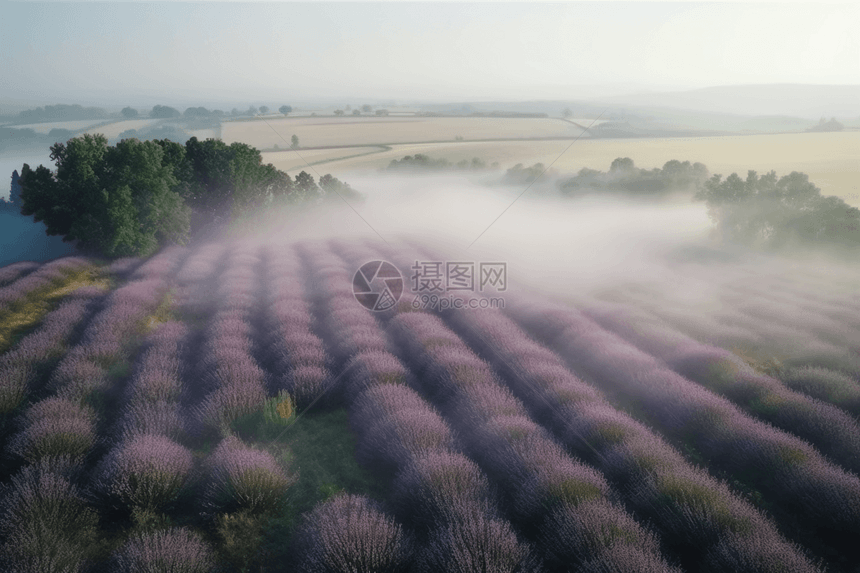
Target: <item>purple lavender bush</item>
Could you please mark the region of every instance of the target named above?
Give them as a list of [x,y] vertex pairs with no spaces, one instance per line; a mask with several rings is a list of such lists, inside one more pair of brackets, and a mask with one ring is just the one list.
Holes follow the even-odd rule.
[[278,464],[271,454],[245,445],[237,438],[231,436],[224,439],[210,456],[207,462],[207,489],[204,502],[207,507],[220,511],[245,510],[253,514],[266,514],[278,509],[288,488],[295,482],[295,477],[287,474]]
[[0,550],[0,564],[4,571],[27,573],[77,573],[83,571],[91,550],[97,539],[98,515],[88,506],[78,489],[63,474],[51,471],[51,465],[43,461],[26,467],[13,477],[11,483],[4,485],[0,501],[0,537],[3,541]]
[[507,573],[537,573],[543,570],[531,547],[518,539],[508,523],[488,515],[481,506],[473,503],[459,508],[457,517],[436,530],[425,547],[418,553],[414,570],[420,573],[432,573],[443,571],[454,573],[472,573],[476,571]]
[[42,264],[30,261],[22,261],[20,262],[7,265],[0,268],[0,287],[6,286],[18,279],[38,269]]
[[791,389],[840,407],[857,417],[860,418],[860,381],[843,373],[825,368],[808,366],[789,370],[782,378],[783,382]]
[[[566,368],[558,355],[546,352],[511,320],[494,311],[450,313],[449,322],[491,361],[504,379],[538,419],[574,454],[594,464],[623,496],[627,506],[640,518],[653,524],[674,555],[686,554],[691,567],[705,567],[703,550],[737,532],[766,531],[785,546],[772,524],[748,504],[705,472],[689,465],[682,456],[648,428],[610,405],[595,388],[582,381]],[[523,304],[510,305],[510,313],[550,339],[558,340],[567,323],[573,326],[570,336],[574,339],[594,330],[594,324],[570,308]],[[583,570],[612,571],[612,559],[628,556],[631,564],[642,564],[642,570],[662,570],[660,554],[644,554],[621,545],[598,559],[581,565]],[[486,426],[496,438],[515,439],[536,434],[536,430],[516,417],[499,417]],[[499,455],[503,475],[515,475],[509,457]],[[801,553],[790,548],[785,551],[792,553],[797,562],[812,567]]]
[[172,528],[165,531],[158,531],[134,535],[113,555],[111,572],[119,573],[207,573],[213,570],[216,562],[214,552],[200,536],[187,528]]
[[162,510],[177,499],[188,483],[193,466],[193,458],[189,450],[165,436],[157,435],[138,434],[130,437],[113,449],[102,463],[99,489],[105,494],[118,500],[127,507],[151,510]]
[[68,456],[79,462],[88,454],[95,443],[96,437],[95,429],[96,415],[92,409],[73,400],[52,396],[34,404],[24,414],[24,429],[11,439],[10,450],[14,453],[31,462],[44,459]]
[[394,573],[404,573],[410,570],[414,547],[412,540],[399,524],[389,516],[381,512],[372,501],[365,497],[341,494],[318,505],[304,518],[296,545],[295,570],[305,573],[351,573],[355,572]]
[[429,531],[442,524],[452,523],[462,508],[474,504],[482,508],[485,513],[491,510],[494,504],[489,482],[476,464],[461,454],[445,451],[431,451],[423,455],[404,467],[395,478],[393,498],[392,502],[397,514],[403,522],[420,531]]

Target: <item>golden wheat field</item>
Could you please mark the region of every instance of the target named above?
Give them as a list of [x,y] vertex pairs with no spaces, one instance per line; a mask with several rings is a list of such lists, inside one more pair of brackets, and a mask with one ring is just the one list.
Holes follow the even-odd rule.
[[327,164],[338,164],[354,160],[368,159],[383,154],[387,157],[390,152],[389,147],[377,146],[368,146],[364,147],[350,147],[336,148],[299,150],[286,150],[274,152],[262,152],[263,163],[271,163],[277,168],[288,173],[293,174],[303,170],[307,171],[309,164],[313,165],[323,162]]
[[93,134],[99,133],[104,135],[109,139],[113,139],[119,136],[120,133],[132,129],[137,130],[154,125],[163,120],[161,119],[137,119],[135,120],[127,120],[119,121],[105,125],[92,128],[86,131],[86,133]]
[[222,140],[229,144],[237,141],[247,143],[261,149],[270,149],[276,144],[282,147],[289,147],[292,135],[296,135],[303,147],[382,144],[455,140],[458,136],[468,140],[525,138],[566,137],[575,138],[581,134],[581,130],[573,124],[560,119],[546,118],[490,118],[472,117],[450,118],[403,117],[345,118],[290,118],[278,120],[235,122],[227,122],[222,125]]
[[93,119],[87,120],[61,121],[54,122],[36,123],[32,124],[11,126],[20,129],[32,129],[35,133],[47,134],[53,129],[64,129],[72,131],[77,131],[106,122],[105,120]]
[[[637,166],[644,168],[660,167],[672,159],[703,162],[712,172],[727,176],[734,171],[743,176],[751,169],[763,173],[774,169],[780,176],[795,171],[806,173],[825,195],[837,195],[850,204],[860,206],[860,131],[846,131],[835,133],[805,133],[676,138],[620,139],[580,139],[576,141],[531,141],[455,142],[428,144],[394,145],[390,151],[327,163],[325,170],[339,177],[351,171],[380,168],[406,155],[425,154],[433,158],[445,158],[452,162],[479,157],[489,164],[496,162],[505,169],[519,163],[527,166],[540,162],[551,166],[560,173],[574,173],[584,167],[606,170],[615,157],[631,157]],[[330,150],[331,156],[348,155],[350,149]]]

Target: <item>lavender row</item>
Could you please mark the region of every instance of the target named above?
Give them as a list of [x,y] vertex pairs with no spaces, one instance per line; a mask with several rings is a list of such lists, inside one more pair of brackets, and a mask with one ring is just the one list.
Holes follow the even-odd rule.
[[[643,571],[670,571],[674,569],[661,557],[659,543],[654,534],[641,526],[615,502],[615,495],[600,473],[569,455],[546,431],[531,420],[522,404],[497,380],[487,364],[483,362],[438,318],[425,313],[401,312],[391,319],[388,328],[389,338],[398,343],[418,376],[419,386],[425,394],[433,396],[458,431],[469,455],[477,461],[501,492],[507,512],[528,538],[534,541],[550,570],[566,571],[573,565],[588,570],[610,570],[624,568]],[[361,248],[341,244],[337,249],[354,267],[362,261]],[[400,263],[406,254],[389,251],[386,255]]]
[[308,303],[304,300],[304,286],[300,279],[303,275],[298,255],[292,247],[271,248],[266,249],[264,285],[265,299],[265,356],[275,373],[272,392],[287,390],[298,408],[304,409],[326,391],[331,378],[328,368],[328,360],[323,341],[311,331],[313,321]]
[[[43,460],[58,460],[69,457],[74,464],[82,463],[95,444],[97,415],[89,403],[96,393],[107,391],[107,368],[120,357],[127,338],[139,331],[142,322],[160,303],[168,288],[168,282],[160,279],[146,279],[130,283],[112,292],[106,299],[103,307],[88,324],[79,343],[68,352],[53,371],[46,387],[52,395],[30,406],[23,415],[20,431],[13,437],[10,446],[11,451],[31,463]],[[180,262],[181,252],[171,252],[161,255],[172,261],[175,267]]]
[[791,369],[780,376],[785,385],[793,390],[800,392],[822,401],[830,403],[845,410],[860,420],[860,380],[837,371],[821,367],[808,366]]
[[189,330],[182,322],[170,321],[160,325],[147,336],[143,350],[136,361],[129,381],[122,397],[122,407],[117,430],[114,434],[126,438],[139,434],[160,435],[179,441],[185,435],[186,429],[180,399],[183,390],[181,357],[189,336]]
[[104,296],[104,291],[95,287],[83,287],[70,294],[59,307],[47,314],[37,329],[25,336],[11,349],[0,357],[0,417],[7,415],[20,406],[32,390],[40,371],[52,360],[62,355],[68,342],[76,329],[93,308]]
[[[105,300],[103,309],[98,312],[87,326],[79,343],[68,352],[53,373],[48,386],[51,391],[67,397],[83,400],[93,392],[103,390],[106,382],[106,369],[120,357],[128,340],[144,333],[145,319],[159,307],[170,287],[168,277],[154,277],[133,281],[111,292]],[[181,250],[168,250],[154,257],[175,270],[186,254]]]
[[0,287],[4,287],[18,279],[32,272],[40,267],[41,263],[26,261],[15,263],[0,268]]
[[13,305],[20,302],[36,292],[49,287],[58,283],[73,273],[82,271],[92,265],[87,259],[79,257],[65,257],[43,264],[37,269],[7,286],[0,288],[0,312],[7,310]]
[[830,335],[831,331],[845,328],[852,329],[855,337],[860,330],[860,319],[857,315],[857,309],[837,300],[816,298],[812,298],[809,292],[798,293],[790,291],[782,291],[771,289],[764,289],[759,285],[749,285],[744,284],[729,286],[730,290],[743,297],[742,302],[751,298],[758,299],[768,306],[779,305],[775,310],[784,312],[788,308],[792,309],[790,316],[795,317],[799,309],[805,320],[811,320],[814,328],[824,336]]
[[814,571],[799,551],[786,542],[767,519],[711,476],[687,463],[682,456],[646,427],[611,406],[597,390],[568,371],[560,358],[535,342],[511,320],[496,310],[464,311],[445,313],[449,324],[490,362],[539,422],[553,432],[571,452],[594,464],[621,493],[628,507],[656,526],[666,546],[692,570]]
[[704,344],[648,316],[621,305],[595,304],[583,310],[586,314],[639,348],[663,361],[679,374],[729,399],[752,415],[769,422],[775,426],[809,441],[829,457],[856,473],[860,473],[860,424],[848,414],[833,406],[813,399],[789,389],[772,377],[756,372],[731,352],[718,347]]
[[718,346],[732,348],[736,347],[754,349],[756,354],[768,353],[785,358],[787,363],[793,365],[810,365],[850,372],[856,370],[857,359],[851,356],[844,346],[839,346],[811,337],[800,329],[772,324],[725,307],[713,313],[704,313],[699,309],[677,309],[675,305],[634,297],[634,305],[660,318],[702,341]]
[[241,416],[251,414],[262,408],[267,396],[265,372],[258,364],[253,354],[252,328],[251,321],[258,290],[257,273],[260,262],[256,247],[241,245],[234,248],[227,257],[225,270],[220,274],[214,294],[214,311],[205,331],[205,338],[199,370],[204,376],[200,381],[205,398],[198,408],[197,417],[202,427],[225,434],[230,424]]
[[[657,538],[614,502],[614,494],[600,473],[567,454],[542,428],[531,421],[522,404],[498,383],[488,365],[475,356],[438,318],[424,313],[407,313],[394,318],[391,324],[392,336],[403,341],[406,354],[414,359],[425,390],[434,392],[444,404],[443,409],[458,423],[469,452],[500,487],[511,513],[528,537],[534,539],[551,570],[564,571],[571,565],[610,570],[627,566],[642,571],[664,571],[673,569],[662,558]],[[626,546],[624,551],[603,552],[604,548]],[[614,561],[622,552],[629,561],[622,563]]]
[[549,343],[576,369],[583,371],[626,400],[634,401],[648,420],[666,434],[691,446],[703,455],[712,469],[726,469],[731,475],[740,475],[776,507],[782,507],[803,526],[833,531],[835,535],[822,535],[823,543],[834,543],[843,549],[856,551],[856,540],[860,534],[860,479],[826,460],[806,442],[750,417],[729,402],[663,366],[656,359],[601,328],[598,324],[572,308],[543,303],[532,306],[520,301],[509,308],[510,315],[536,337]]
[[[392,504],[397,517],[417,534],[416,547],[412,548],[411,537],[377,509],[368,512],[358,500],[344,497],[323,513],[312,513],[301,547],[311,564],[361,555],[366,561],[368,548],[378,548],[381,571],[406,571],[414,556],[413,571],[531,571],[537,566],[528,546],[518,540],[509,523],[500,517],[486,477],[476,465],[456,450],[452,434],[446,423],[417,393],[406,385],[411,376],[400,362],[385,350],[385,341],[375,320],[341,285],[351,285],[352,274],[337,258],[323,248],[303,249],[303,254],[312,265],[310,272],[320,318],[332,330],[340,333],[334,353],[348,362],[341,380],[342,391],[349,399],[351,423],[358,439],[357,457],[362,464],[372,468],[384,479],[393,482]],[[340,515],[353,506],[350,512],[361,511],[365,524],[355,522],[350,533],[351,545],[333,542],[333,524],[323,524],[323,520],[341,521]],[[366,525],[373,519],[382,522],[382,530],[376,533]],[[361,313],[348,312],[354,308]]]

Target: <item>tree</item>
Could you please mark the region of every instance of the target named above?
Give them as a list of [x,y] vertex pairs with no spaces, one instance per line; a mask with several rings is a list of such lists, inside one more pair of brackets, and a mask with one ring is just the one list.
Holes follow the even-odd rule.
[[359,116],[361,112],[360,111],[359,109],[355,109],[352,111],[352,115],[357,116]]
[[376,113],[377,116],[387,116],[389,113],[387,109],[377,109],[375,113]]
[[210,111],[204,107],[190,107],[185,110],[183,115],[187,118],[203,118],[211,115]]
[[293,134],[291,138],[291,148],[294,149],[299,148],[299,139],[297,135]]
[[706,201],[710,217],[715,221],[724,240],[752,246],[779,248],[801,245],[831,245],[860,247],[860,211],[836,197],[822,197],[819,189],[810,182],[806,174],[793,172],[780,178],[772,171],[761,177],[750,169],[745,180],[733,173],[723,181],[720,175],[712,176],[695,198]]
[[363,106],[362,104],[361,110],[364,112],[371,112],[372,110],[372,106],[368,104],[364,104]]
[[150,117],[155,118],[167,119],[172,118],[177,118],[181,116],[181,114],[177,109],[167,106],[155,105],[150,113]]
[[319,186],[327,197],[335,199],[339,197],[345,200],[359,200],[363,199],[362,195],[356,191],[349,185],[337,179],[330,174],[326,174],[319,178]]
[[260,109],[260,113],[264,114],[268,113],[269,109],[267,106],[260,106],[259,111]]
[[121,110],[121,113],[126,119],[130,119],[138,116],[138,112],[137,110],[130,107],[126,107]]
[[292,107],[287,105],[283,105],[279,108],[279,112],[285,115],[287,115],[292,111]]
[[572,110],[568,107],[569,108],[565,108],[562,112],[563,117],[565,118],[569,118],[573,116],[573,114]]
[[334,115],[339,116],[343,116],[344,114],[344,110],[338,109],[334,111]]
[[247,109],[246,115],[255,116],[258,112],[258,108],[252,105],[253,106],[249,106],[248,111]]
[[15,212],[19,212],[22,205],[21,196],[22,186],[21,188],[20,177],[17,170],[13,170],[11,177],[11,184],[9,198],[10,199],[2,201],[2,207],[9,210],[14,210]]
[[35,221],[45,221],[48,235],[61,235],[64,241],[77,241],[80,249],[111,257],[152,255],[162,244],[172,242],[184,243],[189,231],[189,211],[175,191],[177,181],[170,166],[163,163],[163,149],[155,142],[141,142],[135,139],[124,140],[111,149],[103,135],[86,135],[51,146],[51,158],[57,166],[55,174],[43,165],[32,171],[25,163],[21,176],[22,215],[33,215]]
[[320,198],[321,192],[319,188],[316,184],[312,175],[302,171],[295,177],[295,182],[292,193],[290,198],[291,202],[297,203],[310,201]]
[[617,173],[630,172],[635,169],[634,161],[630,158],[621,158],[619,157],[612,161],[610,168],[610,173]]

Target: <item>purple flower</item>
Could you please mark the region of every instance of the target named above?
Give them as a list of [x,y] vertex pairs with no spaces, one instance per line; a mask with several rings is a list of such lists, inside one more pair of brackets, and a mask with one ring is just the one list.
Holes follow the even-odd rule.
[[301,570],[310,573],[369,571],[384,573],[396,573],[408,571],[412,552],[412,543],[399,524],[376,508],[368,498],[352,495],[339,495],[315,507],[305,519],[301,530],[298,535],[300,539],[297,562],[301,564]]
[[210,456],[207,464],[208,472],[208,486],[205,504],[223,511],[236,507],[256,513],[263,513],[277,509],[286,491],[294,482],[295,478],[288,475],[277,463],[272,455],[267,452],[249,447],[233,436],[224,439]]
[[83,406],[78,402],[60,397],[51,397],[34,404],[25,412],[25,428],[13,438],[10,448],[16,454],[32,462],[46,458],[68,456],[79,462],[90,451],[95,441],[95,413],[91,408]]
[[113,450],[103,463],[101,478],[102,488],[105,492],[115,496],[128,506],[156,510],[161,509],[176,499],[188,481],[193,465],[193,459],[190,451],[165,436],[152,434],[138,434],[131,436]]
[[114,555],[114,570],[118,573],[208,573],[215,564],[215,555],[211,548],[195,533],[185,528],[171,528],[170,530],[153,532],[134,535]]
[[488,515],[481,506],[472,503],[460,508],[457,518],[435,530],[428,544],[417,556],[416,571],[423,573],[433,573],[439,571],[445,571],[451,573],[472,573],[476,571],[490,571],[502,573],[537,573],[541,568],[530,547],[519,540],[508,523]]
[[38,462],[25,468],[13,478],[0,499],[0,538],[4,539],[0,552],[5,570],[26,573],[77,573],[82,571],[91,548],[97,541],[98,515],[88,506],[75,486],[63,474],[53,472],[48,462]]

